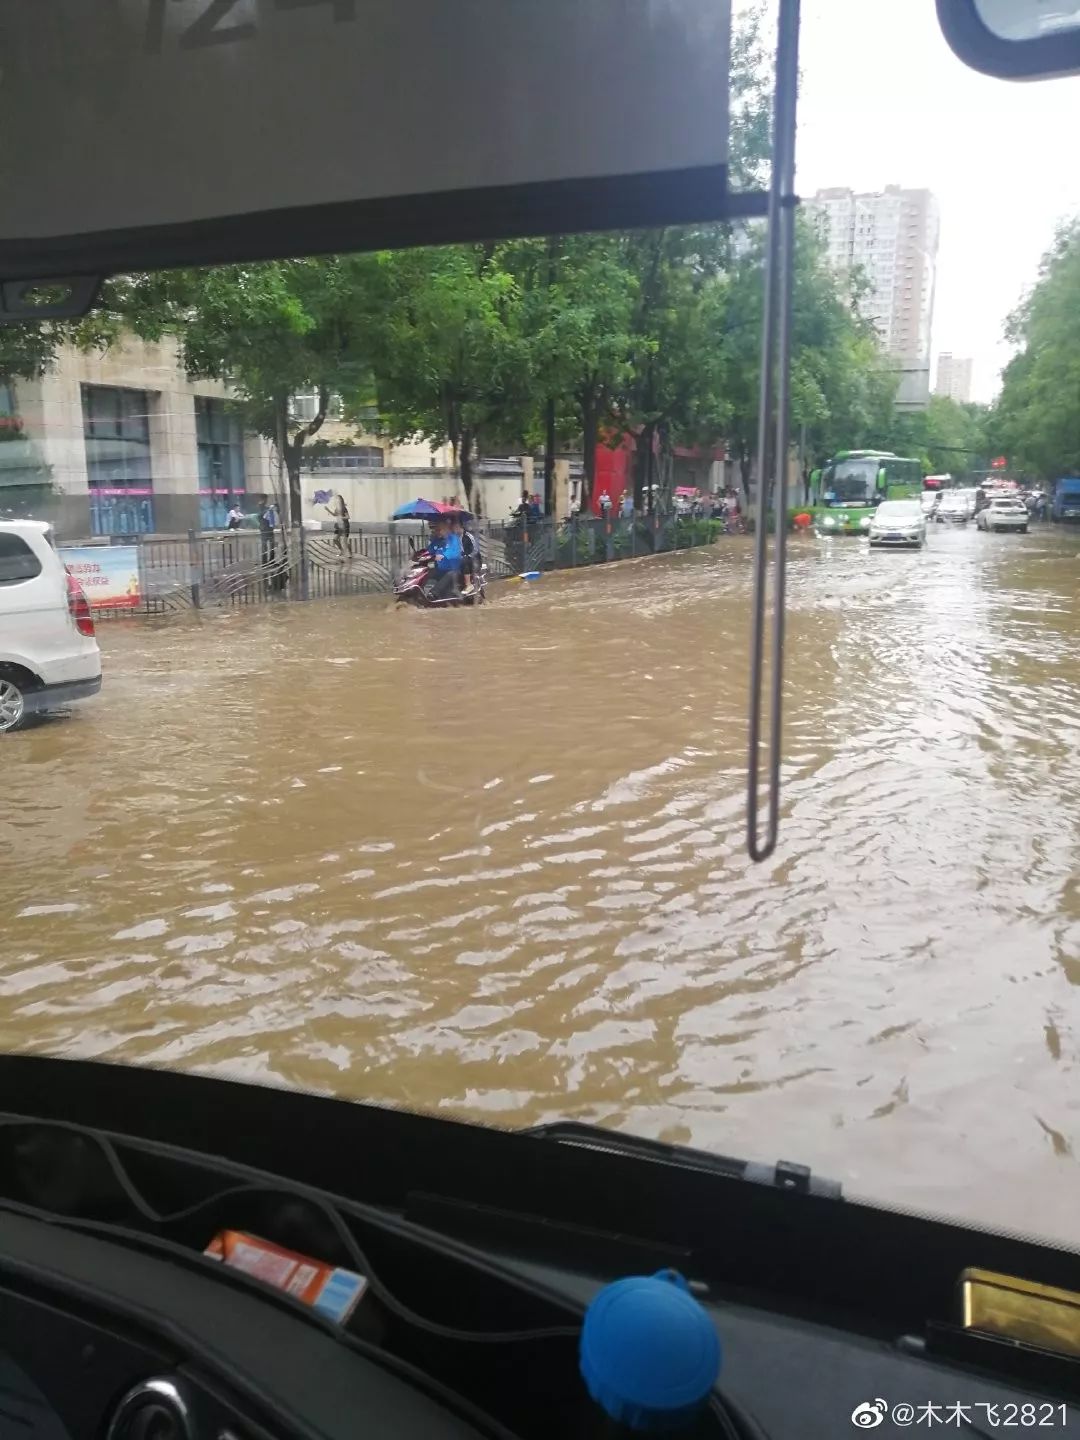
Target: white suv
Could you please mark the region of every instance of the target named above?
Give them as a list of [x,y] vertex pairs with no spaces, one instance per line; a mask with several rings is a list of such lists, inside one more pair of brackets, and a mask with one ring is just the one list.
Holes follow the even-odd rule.
[[50,527],[41,521],[0,521],[0,734],[20,728],[31,715],[97,694],[102,684],[101,659],[90,608],[80,585],[66,570],[52,544]]

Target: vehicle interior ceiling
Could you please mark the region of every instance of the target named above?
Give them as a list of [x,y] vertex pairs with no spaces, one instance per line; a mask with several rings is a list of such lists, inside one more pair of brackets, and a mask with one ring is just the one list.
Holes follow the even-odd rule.
[[[687,1276],[724,1341],[724,1385],[684,1435],[832,1437],[877,1395],[1018,1409],[1034,1401],[1058,1424],[1058,1401],[1080,1402],[1080,1333],[1073,1317],[1064,1340],[1032,1303],[1029,1332],[972,1330],[961,1312],[962,1273],[975,1269],[1080,1293],[1080,1254],[839,1199],[835,1187],[795,1165],[773,1169],[572,1127],[519,1136],[301,1094],[153,1071],[132,1084],[120,1067],[11,1056],[0,1058],[0,1389],[11,1395],[20,1435],[156,1440],[293,1436],[392,1436],[590,1437],[618,1433],[581,1386],[581,1315],[598,1290],[615,1276],[676,1269]],[[730,13],[714,0],[639,5],[614,87],[593,64],[595,37],[627,0],[536,6],[477,0],[454,30],[434,26],[435,0],[384,0],[377,8],[385,63],[372,64],[366,7],[347,0],[22,5],[0,0],[9,176],[0,228],[0,324],[85,313],[109,275],[177,266],[597,228],[768,218],[765,356],[759,453],[786,456],[798,0],[780,0],[771,192],[741,196],[727,188],[725,85]],[[761,484],[756,544],[747,847],[762,860],[779,844],[785,565],[783,530],[768,547],[767,505],[785,506],[786,466],[776,465],[773,495]],[[366,1278],[367,1294],[346,1324],[334,1323],[205,1255],[207,1233],[244,1231]],[[937,0],[945,33],[967,61],[1007,77],[1080,69],[1080,37],[1002,39],[1004,0]],[[495,118],[470,99],[512,53],[518,83]],[[379,135],[386,152],[361,176],[326,135]],[[150,1375],[165,1375],[142,1429],[115,1407]],[[414,75],[408,124],[387,132],[403,65]],[[230,131],[246,168],[200,166]],[[86,165],[87,116],[96,154],[123,158]],[[517,97],[549,96],[533,115]],[[556,92],[547,77],[571,67]]]

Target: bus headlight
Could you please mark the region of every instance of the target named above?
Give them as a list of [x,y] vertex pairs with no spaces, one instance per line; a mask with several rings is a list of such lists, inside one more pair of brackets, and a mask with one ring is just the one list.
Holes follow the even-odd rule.
[[822,524],[824,529],[835,529],[837,523],[834,517],[828,516],[823,519]]
[[864,532],[868,532],[871,527],[871,519],[867,517],[860,522],[860,527]]

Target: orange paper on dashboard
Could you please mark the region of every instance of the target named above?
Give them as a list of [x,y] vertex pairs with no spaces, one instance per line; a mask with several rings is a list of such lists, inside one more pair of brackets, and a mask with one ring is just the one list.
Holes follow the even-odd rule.
[[226,1230],[217,1233],[205,1249],[205,1254],[292,1296],[339,1323],[343,1323],[350,1315],[367,1287],[367,1279],[353,1272],[332,1266],[245,1232]]

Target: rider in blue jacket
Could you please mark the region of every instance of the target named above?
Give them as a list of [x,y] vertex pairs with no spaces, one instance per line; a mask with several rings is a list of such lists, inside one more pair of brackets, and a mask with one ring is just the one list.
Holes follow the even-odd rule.
[[434,598],[442,598],[455,592],[463,564],[463,554],[460,536],[452,531],[447,531],[443,522],[433,522],[431,539],[428,547],[434,563],[435,577]]

